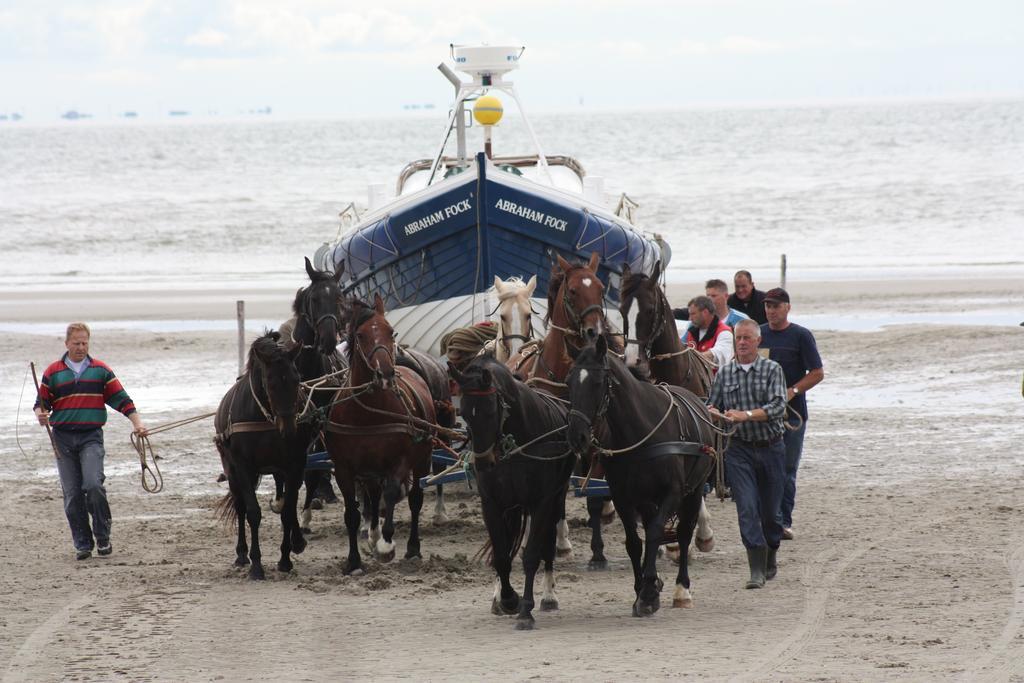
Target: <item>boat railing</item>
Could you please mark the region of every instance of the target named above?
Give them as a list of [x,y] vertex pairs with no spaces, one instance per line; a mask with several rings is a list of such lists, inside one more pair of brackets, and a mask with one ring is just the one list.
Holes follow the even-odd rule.
[[[409,163],[400,172],[396,185],[396,197],[401,195],[407,181],[417,173],[431,170],[435,163],[433,159],[420,159]],[[497,156],[489,160],[496,166],[500,167],[504,166],[516,168],[523,168],[536,167],[539,162],[539,155],[522,155],[520,156]],[[573,157],[564,155],[546,156],[547,166],[560,166],[570,169],[581,181],[587,173],[580,162]],[[445,156],[441,160],[441,165],[445,169],[445,173],[454,168],[464,166],[466,162],[456,157]]]

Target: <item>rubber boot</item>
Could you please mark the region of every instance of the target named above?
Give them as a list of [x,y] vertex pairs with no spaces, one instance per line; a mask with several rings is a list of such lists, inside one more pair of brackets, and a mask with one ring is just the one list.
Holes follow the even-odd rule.
[[764,546],[753,548],[748,548],[747,553],[750,572],[750,578],[744,587],[748,589],[762,588],[765,584],[766,579],[767,547]]
[[771,580],[775,578],[778,570],[777,563],[777,556],[778,548],[771,548],[769,547],[767,551],[766,580]]

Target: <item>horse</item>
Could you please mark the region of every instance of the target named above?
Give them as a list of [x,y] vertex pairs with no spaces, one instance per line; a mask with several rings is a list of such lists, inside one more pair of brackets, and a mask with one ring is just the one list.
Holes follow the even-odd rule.
[[[295,323],[292,333],[292,340],[300,347],[296,359],[296,364],[304,381],[311,381],[333,374],[322,386],[313,390],[313,404],[323,410],[330,401],[333,389],[341,385],[340,375],[348,368],[347,361],[337,350],[337,343],[342,330],[342,319],[337,305],[341,295],[340,283],[346,266],[343,262],[335,273],[315,269],[307,256],[304,267],[311,284],[298,289],[292,304]],[[304,476],[306,493],[300,518],[302,529],[309,531],[314,499],[321,484],[325,484],[329,489],[330,475],[328,471],[307,470]]]
[[[302,402],[299,373],[288,353],[278,345],[279,332],[268,332],[254,341],[251,347],[245,372],[226,393],[220,403],[215,417],[216,443],[229,484],[229,491],[221,502],[220,509],[225,518],[237,519],[236,568],[251,563],[249,579],[264,580],[259,539],[261,512],[255,493],[260,474],[278,472],[285,476],[285,502],[281,516],[283,535],[278,569],[286,573],[293,568],[290,552],[301,553],[306,545],[296,517],[296,503],[305,465],[305,451],[313,429],[307,424],[300,424],[298,418]],[[245,529],[247,521],[251,536],[251,545],[247,547]]]
[[378,529],[379,517],[372,513],[369,538],[381,562],[390,562],[395,556],[393,508],[407,491],[411,518],[410,533],[405,558],[420,557],[419,516],[424,496],[418,480],[430,471],[432,448],[430,427],[436,419],[433,399],[425,382],[418,374],[394,363],[397,351],[394,330],[385,318],[383,301],[378,293],[372,308],[354,301],[347,342],[349,369],[348,380],[335,399],[326,427],[325,442],[345,504],[344,518],[349,538],[349,555],[345,574],[362,574],[362,562],[358,545],[360,518],[356,487],[360,487],[373,513],[380,509],[382,498],[385,506],[383,527]]
[[[621,279],[621,298],[620,309],[627,338],[629,334],[629,312],[636,301],[635,340],[638,348],[637,359],[640,372],[648,374],[654,381],[684,388],[700,397],[708,397],[712,380],[711,368],[693,348],[683,345],[667,297],[658,282],[662,266],[659,260],[650,276],[640,273],[633,273],[627,264],[623,269]],[[710,524],[710,517],[702,497],[694,546],[702,552],[710,552],[714,546],[714,534]],[[669,555],[674,558],[674,552],[670,546]]]
[[[455,427],[457,420],[446,367],[442,361],[426,353],[413,348],[399,345],[394,360],[395,364],[412,370],[426,383],[432,398],[438,425],[450,429]],[[340,295],[336,305],[342,328],[346,330],[350,329],[353,317],[370,306],[356,298]],[[443,485],[437,485],[432,522],[437,525],[446,524],[449,520],[445,505]],[[371,510],[367,503],[363,508],[364,522],[361,532],[362,538],[368,538]],[[445,469],[442,463],[432,463],[432,470],[436,473]],[[450,442],[447,437],[442,436],[441,441],[445,443]]]
[[[596,442],[616,510],[625,529],[627,550],[633,567],[636,598],[633,604],[633,616],[650,616],[659,609],[662,583],[656,572],[657,551],[665,532],[665,524],[674,513],[678,517],[677,534],[682,548],[690,543],[701,501],[703,486],[714,462],[713,449],[714,434],[708,410],[700,399],[685,389],[652,384],[635,377],[621,360],[609,353],[606,340],[601,337],[578,353],[568,379],[570,402],[567,435],[569,444],[578,455],[589,452]],[[686,553],[682,553],[673,598],[673,607],[693,607]],[[642,542],[636,528],[638,516],[644,525],[645,538]]]
[[498,315],[497,333],[494,342],[494,355],[497,360],[503,363],[518,353],[521,347],[534,338],[534,328],[532,322],[533,309],[531,299],[537,284],[537,278],[534,274],[527,283],[517,277],[504,281],[495,275],[493,290],[499,300],[494,312]]
[[710,367],[692,348],[683,345],[668,300],[658,282],[662,266],[659,260],[650,276],[640,273],[632,273],[628,265],[623,268],[621,278],[621,299],[620,308],[627,337],[629,333],[629,314],[634,300],[637,305],[635,332],[638,349],[638,365],[655,380],[684,388],[698,396],[707,397],[713,379]]
[[[546,319],[548,332],[540,344],[523,354],[509,359],[507,366],[530,385],[562,398],[566,395],[565,380],[572,365],[571,353],[576,352],[586,344],[609,331],[604,308],[604,285],[596,274],[599,261],[599,254],[594,251],[585,265],[572,265],[558,254],[549,279],[548,304]],[[606,498],[588,496],[586,500],[588,512],[588,524],[592,531],[591,545],[592,557],[587,566],[592,569],[603,569],[607,567],[601,530],[602,519],[610,519],[611,515],[604,512]],[[568,537],[568,527],[564,519],[559,522],[557,544],[559,554],[568,555],[573,549]]]
[[[516,630],[533,629],[534,581],[541,559],[545,562],[544,589],[540,605],[542,611],[558,609],[553,570],[555,551],[556,524],[564,511],[565,497],[575,458],[565,441],[552,438],[565,430],[567,409],[561,401],[535,390],[514,378],[505,365],[488,354],[476,358],[461,372],[450,363],[449,371],[462,390],[462,414],[471,437],[473,460],[483,515],[492,548],[493,566],[497,575],[492,607],[493,614],[517,614]],[[522,559],[525,580],[522,598],[512,588],[509,578],[513,559],[529,527]]]

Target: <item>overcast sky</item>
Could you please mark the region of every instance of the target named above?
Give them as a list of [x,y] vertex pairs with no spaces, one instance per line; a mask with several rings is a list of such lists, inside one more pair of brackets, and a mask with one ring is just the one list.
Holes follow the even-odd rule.
[[1024,97],[1024,0],[584,0],[409,1],[247,0],[90,0],[86,1],[0,0],[0,113],[17,111],[42,120],[72,108],[104,117],[128,110],[161,117],[172,109],[230,114],[270,105],[276,115],[354,115],[398,113],[406,103],[448,105],[452,89],[435,70],[451,43],[521,44],[528,48],[513,79],[533,111],[572,109],[679,107],[710,104],[781,103],[896,98]]

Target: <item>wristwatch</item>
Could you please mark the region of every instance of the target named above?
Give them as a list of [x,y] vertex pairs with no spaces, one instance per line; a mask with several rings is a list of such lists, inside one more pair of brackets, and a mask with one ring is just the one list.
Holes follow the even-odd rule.
[[752,419],[753,417],[753,412],[750,410],[746,410],[745,412],[746,416],[748,419]]
[[796,395],[800,393],[800,388],[794,385],[792,388],[793,388],[794,395]]

